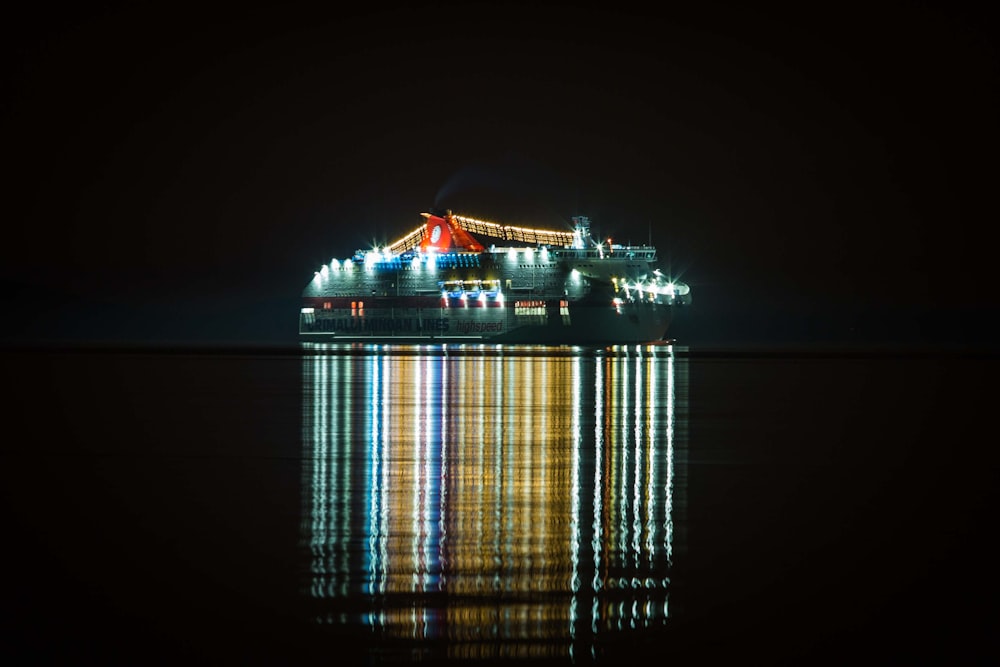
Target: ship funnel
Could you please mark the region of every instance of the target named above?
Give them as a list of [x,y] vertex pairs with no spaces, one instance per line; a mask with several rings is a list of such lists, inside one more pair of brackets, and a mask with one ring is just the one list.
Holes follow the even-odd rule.
[[421,251],[433,250],[439,252],[455,249],[473,252],[483,252],[486,248],[456,222],[450,210],[448,210],[443,217],[427,213],[422,214],[427,218],[427,224],[420,245]]

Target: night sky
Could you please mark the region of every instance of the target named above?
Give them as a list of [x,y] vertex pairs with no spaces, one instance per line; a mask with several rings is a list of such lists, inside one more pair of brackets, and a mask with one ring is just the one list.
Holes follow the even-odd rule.
[[658,245],[662,268],[691,284],[694,302],[670,332],[687,345],[826,343],[971,345],[996,341],[993,229],[997,222],[998,58],[987,19],[960,4],[806,5],[807,11],[697,2],[698,11],[658,4],[647,13],[607,3],[524,6],[469,3],[446,5],[363,3],[363,7],[317,10],[285,3],[224,11],[153,2],[64,10],[49,6],[5,16],[3,31],[4,235],[2,267],[4,341],[284,344],[295,341],[299,294],[320,264],[396,238],[421,223],[420,213],[437,207],[509,224],[568,225],[571,215],[587,214],[603,237]]

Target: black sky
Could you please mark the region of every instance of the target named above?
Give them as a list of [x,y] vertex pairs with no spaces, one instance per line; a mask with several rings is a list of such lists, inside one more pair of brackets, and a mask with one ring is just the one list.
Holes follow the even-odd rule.
[[294,341],[299,293],[319,264],[409,231],[432,206],[509,223],[560,224],[584,213],[605,236],[657,243],[664,264],[691,284],[695,304],[674,329],[688,343],[984,341],[997,303],[992,268],[997,173],[998,59],[986,17],[957,4],[748,8],[738,4],[659,5],[647,11],[612,5],[390,4],[322,10],[287,4],[223,10],[154,3],[104,4],[95,9],[41,9],[9,15],[4,30],[5,239],[3,273],[5,339],[255,343]]

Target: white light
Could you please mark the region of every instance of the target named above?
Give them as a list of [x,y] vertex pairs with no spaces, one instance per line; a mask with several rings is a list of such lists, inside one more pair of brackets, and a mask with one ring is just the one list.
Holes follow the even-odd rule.
[[529,247],[525,249],[525,256],[527,260],[531,260],[534,256],[534,252],[533,248]]
[[301,313],[304,314],[313,314],[314,312],[314,308],[312,307],[302,307],[301,309]]
[[541,250],[541,257],[542,261],[548,261],[548,252],[547,247],[543,246]]
[[508,255],[508,260],[512,262],[516,261],[517,257],[516,249],[512,247],[508,250],[507,257]]
[[346,270],[352,270],[353,268],[353,261],[349,259],[346,259],[343,264],[343,268]]
[[571,270],[570,275],[571,278],[574,283],[579,282],[581,273],[576,269],[575,268]]
[[340,269],[340,262],[335,258],[331,260],[330,264],[330,268],[335,271]]

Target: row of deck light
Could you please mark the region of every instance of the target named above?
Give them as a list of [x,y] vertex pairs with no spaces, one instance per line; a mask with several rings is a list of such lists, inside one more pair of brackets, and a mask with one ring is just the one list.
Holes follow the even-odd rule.
[[[357,263],[351,259],[339,260],[334,258],[328,264],[324,264],[319,271],[315,271],[314,280],[327,280],[331,272],[344,271],[352,271]],[[385,248],[377,248],[364,254],[363,266],[370,271],[376,264],[393,260],[394,255]],[[425,262],[431,270],[435,267],[438,254],[432,250],[427,253],[415,253],[410,263],[411,268],[420,269]],[[531,247],[508,249],[508,260],[516,261],[518,252],[523,252],[526,259],[530,261],[534,257],[535,249]],[[543,246],[538,250],[541,261],[546,262],[550,259],[547,247]]]
[[689,289],[687,285],[670,280],[663,282],[662,273],[661,275],[657,269],[656,274],[656,279],[649,281],[637,281],[633,283],[624,282],[615,284],[630,298],[633,291],[637,293],[639,299],[643,299],[648,294],[651,300],[657,295],[666,295],[672,298],[678,296],[682,296],[688,293]]
[[[465,303],[467,303],[469,299],[468,292],[463,290],[460,295],[456,296],[446,290],[442,290],[441,297],[446,303],[450,299],[457,299]],[[487,291],[481,290],[476,298],[481,304],[485,304],[487,301]],[[497,303],[504,303],[504,296],[501,290],[498,289],[495,297],[494,298]]]
[[[512,262],[517,261],[517,256],[519,252],[523,252],[525,256],[525,259],[529,261],[533,259],[535,251],[535,248],[531,247],[517,248],[512,247],[507,249],[507,259]],[[547,246],[543,246],[537,251],[539,252],[541,261],[546,262],[549,260],[549,254]]]

